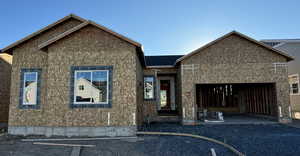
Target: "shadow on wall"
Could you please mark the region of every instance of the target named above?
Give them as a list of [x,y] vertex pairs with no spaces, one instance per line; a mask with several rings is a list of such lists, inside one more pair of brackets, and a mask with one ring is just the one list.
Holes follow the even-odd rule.
[[0,127],[7,126],[9,112],[10,94],[11,75],[12,67],[12,56],[8,54],[2,53],[4,54],[0,54],[0,84],[1,82],[0,89]]

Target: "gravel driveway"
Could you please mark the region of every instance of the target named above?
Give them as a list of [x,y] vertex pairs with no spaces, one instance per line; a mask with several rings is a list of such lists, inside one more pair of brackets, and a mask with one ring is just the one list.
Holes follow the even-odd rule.
[[146,127],[141,130],[146,131],[154,131],[173,132],[177,132],[195,134],[201,135],[213,138],[218,140],[223,141],[237,148],[240,152],[245,153],[249,156],[273,156],[277,155],[284,156],[300,156],[300,129],[280,124],[256,125],[210,125],[188,126],[184,126],[173,124],[153,124],[149,127]]
[[[210,149],[214,148],[217,154],[222,155],[235,156],[232,152],[220,145],[192,138],[181,137],[167,136],[142,136],[135,139],[109,140],[85,141],[47,141],[48,143],[73,144],[96,145],[96,147],[82,147],[80,156],[195,156],[204,155],[206,156],[211,154]],[[70,156],[73,147],[54,146],[40,145],[33,145],[32,142],[23,142],[19,139],[15,140],[6,141],[6,143],[2,142],[0,145],[0,156]]]
[[[151,131],[174,132],[197,134],[213,138],[227,143],[234,146],[240,151],[244,153],[248,156],[270,156],[278,155],[283,156],[294,156],[300,155],[300,129],[279,124],[257,125],[210,125],[188,126],[184,126],[176,124],[153,124],[149,127],[144,127],[141,131]],[[214,148],[218,156],[230,156],[234,155],[232,152],[220,145],[192,138],[175,136],[140,136],[136,139],[108,140],[86,141],[48,141],[46,142],[73,144],[81,144],[96,145],[96,147],[82,147],[80,156],[153,156],[189,156],[210,155],[210,149]],[[70,156],[73,147],[37,145],[33,145],[32,142],[22,142],[20,137],[7,138],[3,136],[0,139],[0,156]]]

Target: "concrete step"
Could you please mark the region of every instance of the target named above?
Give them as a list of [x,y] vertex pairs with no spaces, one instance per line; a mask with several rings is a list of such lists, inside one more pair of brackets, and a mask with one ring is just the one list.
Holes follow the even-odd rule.
[[154,117],[152,121],[155,122],[180,122],[181,118],[178,116],[157,116],[155,117]]

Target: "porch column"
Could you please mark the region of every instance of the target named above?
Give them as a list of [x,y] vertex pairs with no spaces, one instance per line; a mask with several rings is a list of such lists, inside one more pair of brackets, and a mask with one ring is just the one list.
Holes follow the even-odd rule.
[[182,88],[181,92],[182,112],[182,124],[187,125],[193,125],[195,124],[197,120],[196,111],[196,102],[195,98],[196,94],[196,89],[193,76],[191,75],[190,71],[185,70],[181,70],[181,82],[180,87]]
[[292,118],[291,120],[292,115],[290,102],[289,87],[289,83],[286,81],[282,81],[284,82],[277,82],[276,85],[276,93],[277,107],[278,121],[281,123],[288,123],[292,122]]

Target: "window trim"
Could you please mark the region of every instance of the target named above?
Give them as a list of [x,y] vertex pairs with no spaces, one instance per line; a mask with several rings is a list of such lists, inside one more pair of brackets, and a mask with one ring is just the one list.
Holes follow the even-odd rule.
[[[75,105],[80,104],[108,104],[109,102],[109,90],[110,92],[109,83],[109,70],[75,70],[74,73],[74,86],[78,86],[76,84],[76,74],[79,72],[90,72],[91,74],[91,84],[93,81],[92,73],[94,72],[101,71],[105,71],[106,73],[107,84],[106,86],[107,90],[106,101],[104,102],[95,103],[91,102],[76,102],[76,95],[74,92],[73,104],[77,104]],[[75,90],[75,87],[74,88]]]
[[[299,83],[300,85],[299,80],[300,82],[299,78],[299,74],[293,74],[288,76],[289,78],[292,77],[297,76],[298,81],[295,83],[291,83],[289,82],[290,95],[300,95],[300,91],[299,88],[300,90]],[[293,92],[292,88],[293,90],[292,85],[294,84],[299,84],[297,85],[298,87],[298,93],[293,93]]]
[[[72,65],[71,70],[70,90],[70,108],[112,108],[112,96],[113,80],[112,82],[113,76],[113,66],[73,66]],[[99,103],[95,103],[79,102],[81,103],[75,102],[76,97],[75,96],[75,87],[76,85],[75,80],[76,78],[75,73],[79,72],[83,72],[85,71],[91,72],[94,71],[107,71],[107,85],[108,91],[107,98],[107,102],[103,103],[103,102]]]
[[[20,81],[19,104],[19,108],[22,109],[39,109],[40,107],[40,97],[41,79],[41,75],[42,69],[40,68],[23,68],[22,70],[21,68]],[[22,100],[24,100],[25,79],[25,75],[29,73],[36,73],[36,80],[37,84],[36,95],[36,100],[35,104],[31,103],[26,103]]]
[[[156,80],[154,75],[144,75],[143,80],[143,99],[146,101],[151,101],[156,100]],[[153,98],[145,98],[145,79],[146,77],[150,77],[153,78]]]

